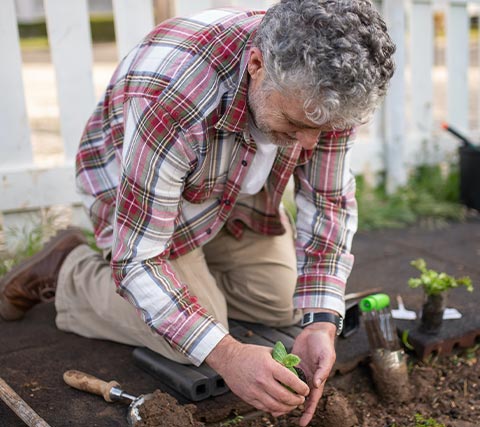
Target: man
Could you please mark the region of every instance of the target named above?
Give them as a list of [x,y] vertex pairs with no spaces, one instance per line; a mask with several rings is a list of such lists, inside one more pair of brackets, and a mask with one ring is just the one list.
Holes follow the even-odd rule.
[[[356,229],[355,183],[348,166],[354,128],[367,120],[384,95],[393,71],[393,46],[384,23],[368,0],[284,0],[264,13],[214,9],[188,19],[174,18],[156,27],[119,65],[99,105],[86,126],[77,155],[77,183],[93,224],[97,245],[103,252],[103,257],[86,246],[82,234],[72,229],[62,232],[31,260],[11,271],[1,282],[0,312],[4,318],[17,319],[40,299],[45,287],[56,289],[57,327],[84,336],[144,346],[181,363],[208,364],[222,376],[233,392],[255,407],[278,416],[306,403],[300,425],[309,424],[335,360],[335,340],[345,310],[343,296],[353,261],[349,248]],[[228,318],[279,326],[293,325],[303,319],[304,331],[297,337],[292,351],[301,357],[308,386],[271,358],[270,348],[239,343],[228,332]],[[296,230],[291,226],[280,202],[291,176],[295,179]]]

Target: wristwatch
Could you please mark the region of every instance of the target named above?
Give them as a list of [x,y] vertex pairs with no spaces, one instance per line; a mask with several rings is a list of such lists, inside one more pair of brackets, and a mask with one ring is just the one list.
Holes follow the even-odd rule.
[[343,327],[343,318],[336,314],[328,312],[309,312],[304,314],[300,326],[303,328],[311,324],[321,322],[327,322],[332,323],[336,326],[337,330],[337,336],[341,334]]

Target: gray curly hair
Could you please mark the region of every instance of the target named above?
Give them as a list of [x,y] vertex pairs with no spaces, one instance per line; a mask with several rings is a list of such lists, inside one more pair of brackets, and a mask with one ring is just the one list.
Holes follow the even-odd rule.
[[254,43],[262,53],[266,75],[263,87],[289,94],[301,94],[304,101],[304,109],[308,118],[319,125],[328,124],[340,130],[367,122],[387,91],[388,83],[394,72],[393,54],[396,48],[387,32],[386,24],[369,0],[283,0],[268,9],[257,31]]

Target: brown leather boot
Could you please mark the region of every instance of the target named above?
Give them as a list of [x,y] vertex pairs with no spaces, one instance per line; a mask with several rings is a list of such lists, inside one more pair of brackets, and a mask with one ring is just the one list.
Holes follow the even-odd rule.
[[26,312],[36,304],[42,301],[48,302],[54,299],[59,270],[66,257],[76,246],[88,243],[85,236],[79,228],[70,227],[60,231],[36,254],[13,268],[4,277],[0,278],[0,316],[6,320],[16,320],[22,318]]

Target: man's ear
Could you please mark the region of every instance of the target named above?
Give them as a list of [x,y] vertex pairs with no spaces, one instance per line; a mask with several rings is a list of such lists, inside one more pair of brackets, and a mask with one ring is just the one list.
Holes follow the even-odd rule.
[[261,51],[257,47],[253,47],[250,51],[250,53],[247,65],[247,69],[250,76],[253,80],[262,79],[264,75],[263,57]]

